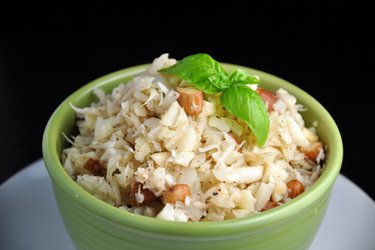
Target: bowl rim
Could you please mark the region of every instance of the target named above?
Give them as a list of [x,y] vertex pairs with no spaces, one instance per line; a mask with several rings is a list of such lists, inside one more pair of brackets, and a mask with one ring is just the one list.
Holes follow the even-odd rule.
[[274,209],[252,216],[222,221],[208,222],[190,222],[186,223],[166,221],[135,214],[119,209],[98,199],[84,190],[72,180],[61,164],[60,157],[56,147],[58,137],[61,136],[61,131],[57,131],[56,127],[67,112],[74,112],[70,107],[69,102],[73,103],[84,96],[91,93],[94,88],[100,87],[116,80],[135,75],[145,70],[149,64],[135,66],[116,71],[96,79],[81,87],[64,100],[56,109],[51,116],[44,131],[42,143],[43,159],[53,184],[54,188],[58,187],[81,207],[89,212],[100,216],[114,223],[145,232],[169,235],[209,237],[219,236],[238,237],[250,228],[262,230],[267,225],[281,223],[283,218],[290,217],[302,211],[311,204],[318,202],[320,196],[332,187],[341,168],[343,156],[343,145],[339,130],[334,120],[325,108],[311,96],[300,88],[277,76],[252,68],[234,64],[222,63],[224,68],[239,68],[257,75],[269,82],[275,82],[279,87],[283,87],[297,97],[303,96],[303,102],[319,111],[320,122],[328,123],[329,133],[335,146],[330,148],[328,163],[321,176],[308,190],[298,197]]

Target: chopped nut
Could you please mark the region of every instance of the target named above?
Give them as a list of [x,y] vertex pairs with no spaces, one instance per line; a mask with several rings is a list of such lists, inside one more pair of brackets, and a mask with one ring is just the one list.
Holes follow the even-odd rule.
[[266,211],[273,208],[277,207],[280,205],[276,202],[272,201],[268,201],[261,210],[261,212]]
[[164,196],[164,202],[167,203],[173,204],[177,202],[177,201],[184,202],[186,197],[187,196],[191,196],[191,191],[189,186],[185,184],[176,184],[165,191]]
[[195,116],[199,114],[202,110],[203,106],[203,95],[202,91],[192,87],[188,87],[184,88],[179,87],[178,86],[177,91],[179,94],[178,100],[177,100],[180,106],[184,109],[186,114],[188,115]]
[[299,181],[295,179],[290,181],[287,184],[288,192],[288,196],[293,199],[304,192],[304,185]]
[[138,182],[136,183],[135,183],[130,193],[130,204],[133,206],[141,206],[149,204],[157,200],[158,199],[151,190],[147,189],[143,189],[142,184]]
[[105,170],[103,166],[102,166],[98,160],[95,160],[90,158],[90,159],[87,160],[84,165],[83,168],[91,172],[93,175],[98,176],[104,176],[105,172]]
[[317,158],[320,152],[323,148],[323,146],[322,142],[314,142],[316,143],[312,143],[308,148],[300,148],[301,152],[303,152],[307,158],[317,163]]

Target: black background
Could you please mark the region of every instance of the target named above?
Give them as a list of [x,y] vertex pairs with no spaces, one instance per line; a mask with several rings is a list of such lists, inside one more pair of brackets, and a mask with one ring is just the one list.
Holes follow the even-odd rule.
[[151,62],[155,57],[167,52],[173,57],[179,59],[192,53],[205,52],[220,61],[253,67],[279,76],[299,86],[312,95],[327,108],[339,126],[344,141],[344,161],[341,172],[363,189],[374,199],[375,189],[372,172],[375,166],[372,159],[374,126],[371,121],[374,116],[374,94],[369,88],[374,84],[372,56],[373,46],[370,42],[370,35],[374,30],[366,7],[359,2],[331,1],[280,1],[275,4],[268,3],[236,2],[216,3],[206,7],[188,2],[177,2],[173,5],[163,6],[159,3],[150,5],[143,2],[126,4],[98,1],[82,7],[65,3],[50,5],[36,6],[34,2],[28,6],[21,4],[2,9],[0,43],[0,183],[33,161],[41,158],[41,141],[44,128],[49,117],[57,106],[71,93],[86,83],[103,75],[125,67]]

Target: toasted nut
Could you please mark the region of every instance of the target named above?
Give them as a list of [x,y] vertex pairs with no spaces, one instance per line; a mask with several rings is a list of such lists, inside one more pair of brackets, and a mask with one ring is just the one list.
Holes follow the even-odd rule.
[[288,192],[288,196],[293,199],[304,192],[304,185],[299,181],[295,179],[290,181],[287,184]]
[[203,106],[203,95],[202,91],[192,87],[187,87],[185,88],[179,87],[178,86],[177,91],[179,94],[178,100],[177,100],[180,105],[185,111],[187,115],[195,116],[199,114],[202,110]]
[[133,206],[141,206],[149,204],[157,200],[159,198],[155,196],[153,192],[148,189],[143,189],[142,184],[137,182],[138,183],[135,183],[130,193],[130,204]]
[[269,112],[273,111],[273,105],[278,99],[278,97],[272,92],[264,90],[264,89],[259,88],[256,90],[266,104],[267,108],[268,113]]
[[83,168],[91,172],[93,175],[98,176],[104,176],[105,172],[105,170],[103,166],[102,166],[98,160],[95,160],[90,158],[90,159],[87,160],[84,165]]
[[186,197],[187,196],[191,196],[191,191],[189,186],[185,184],[176,184],[165,191],[164,196],[163,198],[165,203],[175,204],[177,201],[184,202]]
[[268,201],[261,210],[261,212],[266,211],[273,208],[277,207],[280,205],[276,202],[272,201]]
[[306,158],[307,158],[317,163],[317,158],[320,152],[323,148],[323,144],[320,142],[316,142],[312,144],[311,145],[311,146],[307,148],[302,148],[301,146],[300,150],[305,154]]

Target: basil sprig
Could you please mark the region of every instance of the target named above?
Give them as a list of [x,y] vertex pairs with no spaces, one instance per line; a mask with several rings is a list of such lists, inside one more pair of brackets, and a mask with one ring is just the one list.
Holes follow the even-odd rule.
[[160,70],[162,72],[168,74],[176,75],[182,79],[188,81],[197,88],[209,94],[217,93],[229,87],[229,80],[227,75],[224,69],[220,65],[217,61],[213,60],[209,55],[205,54],[197,54],[186,57],[171,67]]
[[247,74],[244,70],[235,69],[228,74],[220,65],[220,64],[207,54],[201,53],[186,57],[169,68],[160,69],[161,73],[175,75],[191,84],[197,88],[208,94],[221,93],[220,99],[223,106],[231,113],[244,121],[252,131],[256,139],[259,146],[263,146],[267,139],[269,128],[269,119],[266,106],[264,102],[257,92],[251,89],[248,84],[258,84],[260,81],[258,77]]

